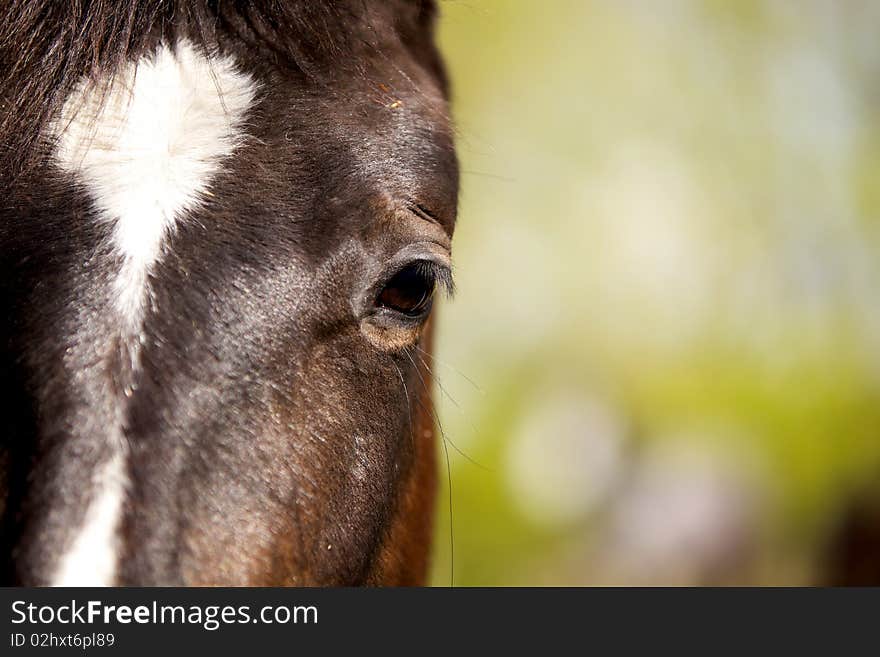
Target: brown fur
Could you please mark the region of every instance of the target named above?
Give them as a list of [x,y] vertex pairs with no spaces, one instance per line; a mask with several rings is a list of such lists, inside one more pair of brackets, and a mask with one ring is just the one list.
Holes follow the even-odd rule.
[[[429,350],[428,303],[414,310],[381,301],[398,276],[451,290],[450,247],[456,218],[458,171],[446,101],[447,84],[433,40],[434,4],[425,0],[92,1],[14,0],[0,4],[0,307],[0,397],[8,430],[0,436],[0,465],[9,464],[0,495],[5,505],[0,545],[10,584],[46,584],[94,494],[93,474],[115,436],[124,435],[128,484],[120,516],[117,583],[130,585],[241,584],[331,585],[424,583],[428,567],[436,476],[429,371],[409,354],[416,345]],[[150,274],[150,303],[143,316],[139,369],[126,366],[109,284],[120,261],[109,246],[111,225],[99,216],[86,186],[53,164],[45,131],[72,87],[84,78],[106,78],[121,65],[183,38],[205,52],[230,56],[261,88],[247,119],[247,137],[214,178],[204,203],[180,219]]]

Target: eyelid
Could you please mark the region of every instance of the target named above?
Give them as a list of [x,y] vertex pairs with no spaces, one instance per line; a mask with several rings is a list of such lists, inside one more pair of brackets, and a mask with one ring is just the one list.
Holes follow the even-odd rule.
[[441,245],[431,241],[423,241],[410,244],[399,251],[384,263],[378,271],[374,270],[371,283],[365,287],[355,303],[354,309],[357,316],[363,318],[380,313],[380,309],[375,306],[375,301],[383,289],[395,275],[414,262],[423,262],[430,266],[436,284],[443,286],[448,296],[452,295],[454,288],[451,262],[448,250]]
[[414,239],[419,240],[412,245],[434,244],[448,255],[451,250],[451,237],[448,229],[441,221],[440,216],[423,204],[412,202],[399,206],[393,221],[406,232],[411,232]]
[[442,228],[443,226],[435,213],[422,204],[413,202],[408,205],[407,207],[409,211],[421,219],[430,223],[436,224]]
[[425,239],[410,244],[400,250],[389,259],[389,264],[396,263],[402,266],[407,262],[418,260],[426,260],[451,269],[451,261],[449,248],[445,242],[431,239]]

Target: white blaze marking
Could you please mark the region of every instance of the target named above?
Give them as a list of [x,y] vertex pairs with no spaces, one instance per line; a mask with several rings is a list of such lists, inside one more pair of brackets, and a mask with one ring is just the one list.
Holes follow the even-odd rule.
[[[230,58],[204,55],[184,40],[173,50],[163,45],[153,55],[125,67],[104,84],[81,84],[68,100],[53,128],[57,143],[55,158],[58,165],[81,181],[100,213],[101,220],[112,224],[112,246],[121,259],[121,267],[113,282],[114,301],[123,339],[128,344],[133,370],[139,367],[139,346],[145,309],[150,296],[148,275],[161,253],[163,240],[184,213],[198,206],[223,162],[244,139],[243,121],[254,99],[256,86],[250,77],[237,70]],[[112,585],[115,579],[118,544],[118,525],[127,483],[121,410],[119,427],[106,446],[109,457],[94,475],[90,501],[83,523],[68,552],[61,557],[53,585]]]
[[114,583],[116,571],[118,521],[126,486],[125,455],[124,450],[114,447],[115,451],[108,461],[100,467],[93,480],[93,498],[87,509],[85,520],[68,551],[63,555],[51,582],[51,586],[109,586]]

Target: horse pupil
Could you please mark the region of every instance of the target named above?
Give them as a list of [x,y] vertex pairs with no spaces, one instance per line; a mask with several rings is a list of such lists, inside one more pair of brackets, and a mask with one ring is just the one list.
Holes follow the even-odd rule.
[[416,264],[406,267],[395,275],[384,287],[378,298],[378,305],[409,315],[417,315],[422,311],[431,297],[434,289],[434,278],[430,270],[423,266]]

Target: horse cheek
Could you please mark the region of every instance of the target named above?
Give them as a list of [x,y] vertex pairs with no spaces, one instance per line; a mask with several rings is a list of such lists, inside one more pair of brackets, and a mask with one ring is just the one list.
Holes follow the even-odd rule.
[[[368,578],[368,584],[388,586],[420,586],[426,583],[430,561],[437,482],[436,427],[433,415],[433,401],[431,395],[431,374],[425,364],[425,358],[418,363],[419,374],[427,385],[419,387],[419,396],[412,395],[411,407],[415,448],[411,465],[400,480],[396,508],[392,516],[372,571]],[[428,322],[421,339],[421,349],[432,354],[434,319]]]

